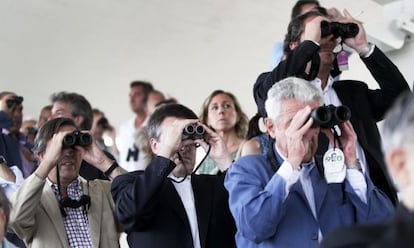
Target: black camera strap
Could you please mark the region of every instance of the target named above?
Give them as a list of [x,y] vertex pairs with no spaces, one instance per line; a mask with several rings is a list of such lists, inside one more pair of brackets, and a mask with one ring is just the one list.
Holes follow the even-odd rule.
[[[84,206],[85,211],[86,211],[90,208],[91,200],[90,196],[86,194],[83,194],[79,200],[74,200],[68,197],[62,197],[61,192],[60,176],[58,164],[56,167],[57,184],[58,192],[59,201],[58,199],[59,208],[63,217],[66,218],[67,216],[66,212],[64,208],[68,207],[71,208],[78,208]],[[89,181],[87,181],[87,186],[89,189]]]
[[209,154],[211,150],[211,146],[212,145],[208,144],[208,148],[204,157],[203,158],[198,164],[193,171],[192,174],[194,173],[195,174],[196,172],[201,166],[206,159]]
[[342,150],[343,148],[342,144],[339,138],[340,136],[338,134],[338,132],[337,132],[335,127],[332,127],[331,129],[333,133],[334,137],[334,141],[333,139],[334,145],[333,143],[334,147],[335,148],[340,147],[338,148]]

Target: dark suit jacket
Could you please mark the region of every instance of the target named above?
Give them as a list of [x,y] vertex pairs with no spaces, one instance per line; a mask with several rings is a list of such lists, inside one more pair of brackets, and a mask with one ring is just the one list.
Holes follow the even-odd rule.
[[[410,89],[406,81],[396,66],[376,47],[372,54],[366,58],[361,58],[381,88],[374,90],[368,88],[367,84],[363,82],[354,80],[339,80],[333,83],[333,87],[342,103],[350,108],[352,115],[350,120],[358,137],[358,141],[364,150],[371,179],[376,186],[389,196],[392,201],[396,204],[397,200],[395,191],[386,172],[385,161],[384,163],[381,147],[381,138],[376,123],[381,120],[394,101],[402,92],[409,91]],[[259,105],[264,103],[267,97],[267,91],[271,88],[273,84],[284,78],[291,76],[306,77],[304,70],[306,63],[312,59],[319,52],[319,46],[310,41],[304,41],[288,55],[286,60],[281,62],[273,71],[262,73],[258,78],[254,86],[254,93]],[[318,151],[319,155],[323,156],[324,147]]]
[[[166,247],[188,248],[193,247],[192,237],[189,222],[182,202],[173,184],[167,177],[176,165],[168,159],[156,156],[145,171],[135,171],[117,177],[112,184],[112,192],[116,206],[116,216],[123,225],[127,234],[130,247]],[[234,237],[236,230],[235,224],[230,212],[228,204],[228,194],[224,187],[224,175],[191,175],[191,179],[194,195],[195,206],[197,214],[200,239],[202,248],[212,247],[235,247]]]
[[408,211],[404,206],[399,206],[393,216],[388,221],[376,224],[356,226],[346,228],[337,230],[326,236],[319,248],[369,248],[367,247],[376,248],[387,248],[391,247],[406,248],[410,248],[414,246],[414,236],[413,232],[414,228],[414,213]]

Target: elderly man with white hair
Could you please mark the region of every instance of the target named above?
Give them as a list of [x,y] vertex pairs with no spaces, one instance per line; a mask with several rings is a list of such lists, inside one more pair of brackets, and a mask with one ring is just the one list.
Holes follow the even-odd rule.
[[323,98],[320,92],[306,80],[291,77],[278,82],[269,90],[266,102],[267,119],[266,126],[269,133],[276,141],[267,155],[251,155],[240,158],[228,170],[225,180],[225,186],[229,193],[230,208],[237,226],[236,242],[238,247],[316,247],[325,235],[335,229],[357,223],[380,221],[387,217],[393,208],[389,198],[374,186],[368,175],[362,171],[357,158],[356,143],[357,137],[349,120],[338,123],[341,134],[335,138],[330,128],[323,128],[328,137],[338,145],[327,150],[323,159],[315,156],[318,144],[318,135],[322,128],[316,122],[314,117],[310,118],[312,112],[323,104]]

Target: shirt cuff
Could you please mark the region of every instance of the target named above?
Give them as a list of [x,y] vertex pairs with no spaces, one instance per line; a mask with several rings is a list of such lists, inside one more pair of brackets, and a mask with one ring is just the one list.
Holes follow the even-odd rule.
[[298,181],[300,175],[300,171],[298,170],[294,170],[292,166],[288,161],[284,161],[277,171],[277,174],[283,178],[286,182],[285,192],[287,197],[288,194],[292,185]]
[[370,56],[373,52],[375,47],[375,45],[371,43],[368,43],[368,46],[364,48],[360,53],[359,51],[359,56],[362,58],[366,58]]
[[355,192],[361,200],[362,201],[366,204],[367,204],[367,186],[364,175],[361,171],[354,169],[347,169],[346,172],[346,178]]

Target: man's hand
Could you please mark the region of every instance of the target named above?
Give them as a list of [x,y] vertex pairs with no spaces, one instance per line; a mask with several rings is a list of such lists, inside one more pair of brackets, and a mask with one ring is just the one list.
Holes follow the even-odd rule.
[[200,139],[195,141],[198,143],[206,150],[208,149],[208,144],[209,146],[210,144],[211,148],[209,155],[218,165],[220,169],[222,172],[228,169],[228,167],[232,164],[232,160],[233,160],[226,146],[226,145],[220,136],[215,132],[211,129],[205,125],[201,123],[197,123],[203,126],[206,131],[206,135],[205,135],[204,139]]
[[309,139],[307,134],[313,123],[313,119],[309,117],[312,110],[310,106],[307,106],[297,112],[291,121],[289,126],[286,130],[286,139],[287,155],[287,159],[294,169],[299,169],[301,163],[302,163],[305,156],[310,148],[309,145]]
[[358,53],[359,53],[365,49],[368,45],[368,44],[365,31],[363,26],[361,22],[353,18],[350,14],[345,8],[343,12],[344,14],[344,18],[339,22],[346,23],[353,23],[357,24],[359,28],[359,32],[356,36],[352,38],[348,38],[344,40],[344,43],[351,48],[353,48]]
[[0,177],[6,180],[7,181],[11,182],[15,182],[16,181],[16,177],[12,170],[8,167],[7,163],[3,157],[0,161]]
[[[103,172],[105,172],[110,166],[113,162],[113,160],[112,160],[106,156],[104,152],[97,146],[95,139],[93,139],[91,144],[87,146],[75,146],[75,150],[76,149],[80,150],[83,155],[82,158],[84,160],[95,167]],[[86,131],[81,131],[84,132]]]
[[[341,132],[339,139],[342,145],[342,150],[344,154],[345,158],[345,164],[348,165],[353,165],[357,163],[357,157],[356,148],[357,140],[357,136],[354,130],[350,121],[345,121],[347,122],[344,122],[339,125]],[[330,140],[330,144],[333,144],[334,140],[334,135],[330,129],[324,129],[322,130],[321,130],[328,138]]]
[[192,140],[182,140],[182,136],[184,128],[191,123],[195,123],[198,121],[194,119],[177,119],[168,125],[163,125],[162,129],[161,134],[157,143],[157,155],[165,157],[170,159],[176,152],[180,150],[181,147],[188,145],[195,142]]
[[319,44],[320,44],[321,38],[321,22],[325,20],[326,21],[330,21],[326,18],[321,16],[316,16],[310,21],[306,23],[305,22],[305,27],[303,32],[301,42],[305,40],[310,40]]
[[55,167],[61,156],[62,152],[62,146],[63,138],[66,134],[71,133],[68,131],[64,131],[66,132],[61,132],[55,133],[52,137],[48,142],[47,148],[44,153],[40,154],[42,158],[42,160],[35,172],[35,174],[39,177],[43,179],[45,179],[51,170]]

